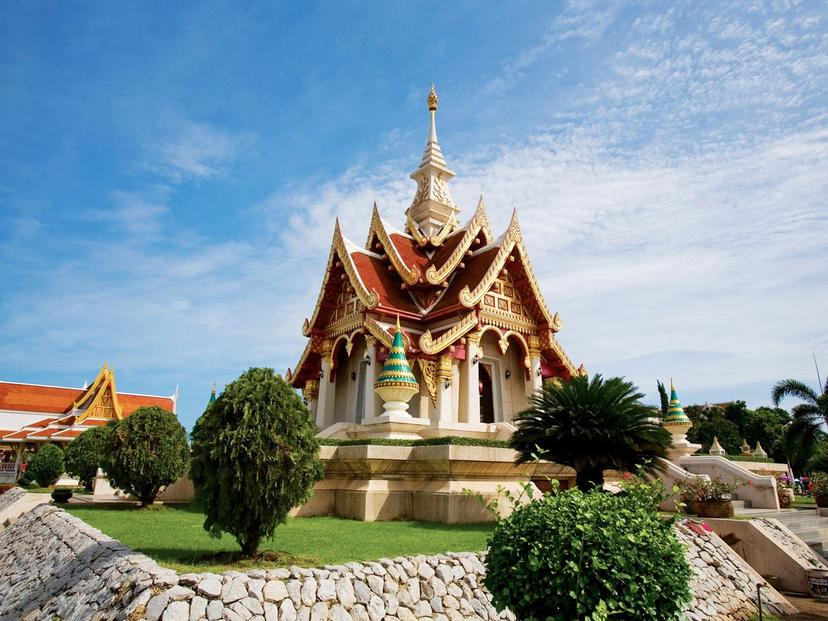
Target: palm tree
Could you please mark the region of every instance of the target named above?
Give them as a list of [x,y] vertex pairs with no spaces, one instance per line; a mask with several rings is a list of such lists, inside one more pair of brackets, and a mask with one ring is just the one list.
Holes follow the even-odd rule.
[[599,373],[590,378],[580,376],[561,382],[549,382],[529,399],[529,407],[515,417],[516,429],[510,443],[519,453],[517,463],[523,463],[534,459],[535,455],[574,468],[576,472],[576,485],[585,492],[604,483],[603,470],[610,469],[633,472],[638,466],[651,473],[659,468],[659,457],[664,457],[671,442],[671,435],[653,417],[653,410],[640,402],[644,395],[631,383],[617,377],[604,380]]
[[793,379],[780,380],[772,389],[772,401],[776,407],[787,397],[794,397],[804,401],[792,408],[792,419],[787,428],[783,437],[784,450],[791,464],[800,469],[805,465],[817,445],[824,436],[823,425],[828,424],[828,379],[820,395],[804,382]]

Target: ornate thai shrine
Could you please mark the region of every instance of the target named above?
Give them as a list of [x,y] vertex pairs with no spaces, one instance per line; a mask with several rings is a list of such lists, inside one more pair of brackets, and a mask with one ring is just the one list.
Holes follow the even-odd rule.
[[[323,438],[351,443],[322,446],[320,456],[325,465],[326,478],[316,485],[312,499],[296,512],[300,515],[337,515],[365,520],[410,519],[445,522],[478,522],[493,518],[467,491],[491,498],[501,486],[519,495],[528,477],[575,480],[572,469],[551,463],[516,465],[514,450],[497,446],[466,445],[440,440],[448,436],[507,440],[513,431],[512,420],[543,381],[586,372],[569,359],[556,339],[563,323],[547,307],[531,267],[515,213],[502,235],[494,237],[482,197],[464,225],[447,185],[454,176],[437,141],[435,118],[439,100],[433,86],[427,98],[430,126],[426,148],[418,168],[410,176],[418,185],[401,230],[383,220],[375,203],[364,247],[344,237],[337,220],[318,301],[302,331],[309,340],[294,371],[288,370],[287,381],[301,390]],[[374,438],[405,440],[397,445],[370,443]]]
[[[364,247],[344,237],[337,221],[317,305],[302,330],[309,340],[294,371],[288,371],[289,382],[301,389],[323,437],[347,439],[367,437],[406,438],[453,436],[506,439],[512,431],[511,418],[526,406],[528,397],[547,379],[566,378],[586,371],[571,361],[555,338],[562,326],[559,316],[548,309],[532,270],[515,212],[506,230],[496,238],[491,231],[483,197],[464,226],[459,222],[460,210],[451,197],[448,184],[455,174],[449,169],[437,139],[435,118],[439,100],[433,86],[427,100],[430,119],[428,139],[420,165],[410,176],[418,185],[401,230],[383,220],[375,203]],[[406,411],[383,408],[383,400],[374,389],[393,344],[396,324],[400,326],[403,348],[417,385]]]

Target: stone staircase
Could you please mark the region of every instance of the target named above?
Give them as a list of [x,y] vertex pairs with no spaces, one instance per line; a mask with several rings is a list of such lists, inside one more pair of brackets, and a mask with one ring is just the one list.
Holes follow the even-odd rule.
[[828,561],[828,517],[819,516],[816,509],[787,509],[779,510],[750,508],[748,502],[746,507],[744,501],[733,501],[736,518],[771,518],[776,519],[782,523],[820,555]]

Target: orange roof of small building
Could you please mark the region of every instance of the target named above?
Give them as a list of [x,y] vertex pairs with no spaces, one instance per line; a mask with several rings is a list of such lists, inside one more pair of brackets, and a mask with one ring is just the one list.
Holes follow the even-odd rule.
[[0,381],[0,409],[7,410],[28,412],[63,413],[71,406],[74,401],[83,395],[84,390],[51,386],[26,384]]
[[72,439],[88,428],[107,424],[111,420],[118,420],[130,415],[140,407],[155,406],[175,412],[175,396],[169,397],[118,392],[115,386],[114,372],[104,365],[93,383],[88,387],[81,389],[0,381],[0,410],[25,413],[39,412],[53,414],[28,424],[18,430],[0,431],[0,439],[14,441],[59,439]]

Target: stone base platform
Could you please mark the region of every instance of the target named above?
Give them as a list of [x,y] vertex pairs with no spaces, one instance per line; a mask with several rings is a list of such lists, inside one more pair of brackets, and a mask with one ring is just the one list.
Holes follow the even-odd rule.
[[[543,488],[546,477],[561,481],[562,487],[574,484],[575,474],[571,468],[552,463],[514,465],[516,451],[504,448],[452,445],[415,446],[350,445],[352,446],[322,446],[320,456],[325,466],[326,478],[315,486],[314,494],[310,501],[294,512],[298,516],[332,515],[365,521],[414,520],[445,523],[476,523],[493,521],[494,517],[469,492],[482,495],[486,501],[496,497],[498,487],[502,487],[517,495],[522,492],[521,483],[533,479]],[[509,504],[501,499],[500,512],[505,515],[510,509]]]

